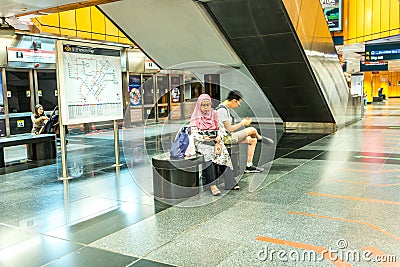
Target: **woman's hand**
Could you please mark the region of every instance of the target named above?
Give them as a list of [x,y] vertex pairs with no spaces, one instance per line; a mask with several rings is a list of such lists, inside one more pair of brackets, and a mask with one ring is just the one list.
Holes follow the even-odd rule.
[[205,135],[203,137],[204,141],[213,141],[214,139],[215,138]]
[[215,143],[220,143],[222,141],[222,137],[221,136],[217,136],[215,140],[217,142]]

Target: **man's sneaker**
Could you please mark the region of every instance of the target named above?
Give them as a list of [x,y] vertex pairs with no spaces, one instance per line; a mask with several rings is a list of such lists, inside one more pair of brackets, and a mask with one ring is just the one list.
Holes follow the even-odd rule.
[[261,139],[257,140],[260,142],[262,142],[266,144],[274,144],[274,140],[273,139],[262,136]]
[[264,171],[264,169],[259,167],[257,167],[253,165],[249,167],[246,167],[244,172],[247,173],[259,173],[263,171]]

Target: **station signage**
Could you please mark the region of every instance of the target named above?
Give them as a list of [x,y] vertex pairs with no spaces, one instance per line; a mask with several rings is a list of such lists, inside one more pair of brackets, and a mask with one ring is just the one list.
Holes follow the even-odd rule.
[[390,44],[366,44],[365,47],[365,61],[380,61],[396,59],[400,59],[400,43],[394,43]]
[[11,47],[7,47],[7,51],[8,61],[11,62],[16,62],[37,63],[56,63],[56,60],[55,51],[42,50],[38,50],[25,48]]
[[360,70],[361,72],[374,71],[383,71],[388,70],[388,61],[377,61],[367,62],[369,61],[363,62],[361,60],[360,65]]

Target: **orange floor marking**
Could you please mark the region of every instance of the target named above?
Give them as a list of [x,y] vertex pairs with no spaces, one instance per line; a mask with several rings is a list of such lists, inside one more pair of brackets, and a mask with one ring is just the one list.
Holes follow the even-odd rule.
[[400,170],[399,169],[389,170],[374,170],[358,169],[341,169],[344,171],[351,172],[355,172],[372,173],[385,173],[400,172]]
[[319,218],[332,220],[349,222],[354,223],[365,225],[385,235],[398,241],[400,241],[400,237],[397,236],[380,228],[373,224],[364,221],[351,219],[336,217],[327,216],[323,215],[313,214],[304,213],[302,212],[288,211],[289,214],[301,215],[303,216],[314,217]]
[[[386,258],[390,255],[388,255],[382,251],[379,250],[374,247],[365,247],[361,248],[365,251],[366,250],[370,251],[374,257],[379,256],[379,257],[384,256],[388,261],[388,258]],[[400,265],[400,263],[398,262],[377,262],[375,263],[381,266],[392,267],[399,267]],[[397,258],[394,259],[397,261]],[[396,255],[392,255],[390,256],[394,256]]]
[[335,180],[334,182],[344,183],[351,184],[359,184],[375,186],[389,187],[390,186],[399,186],[400,184],[400,183],[386,184],[378,184],[366,182],[355,182],[343,180]]
[[313,192],[308,192],[309,195],[316,196],[326,197],[344,199],[357,201],[368,202],[383,204],[396,205],[400,205],[400,202],[391,201],[385,200],[373,199],[350,196],[348,196],[329,194]]
[[318,246],[302,243],[286,240],[279,239],[263,236],[257,236],[256,240],[264,242],[272,243],[291,247],[298,248],[306,250],[311,250],[322,255],[325,259],[329,261],[334,265],[339,267],[349,266],[353,266],[339,258],[338,259],[337,261],[333,261],[330,259],[328,254],[323,252],[329,251],[326,247]]

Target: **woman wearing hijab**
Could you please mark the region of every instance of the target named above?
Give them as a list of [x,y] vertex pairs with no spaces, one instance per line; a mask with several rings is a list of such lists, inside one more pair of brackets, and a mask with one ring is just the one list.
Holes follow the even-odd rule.
[[205,175],[207,184],[210,184],[210,189],[213,195],[220,195],[221,192],[216,185],[216,174],[215,169],[219,168],[223,174],[225,185],[225,189],[230,190],[230,189],[237,190],[239,189],[234,177],[231,160],[228,152],[222,141],[224,135],[226,135],[222,124],[218,122],[216,111],[212,109],[211,97],[206,94],[201,94],[198,99],[190,121],[191,132],[195,141],[195,146],[198,153],[202,154],[206,163]]

